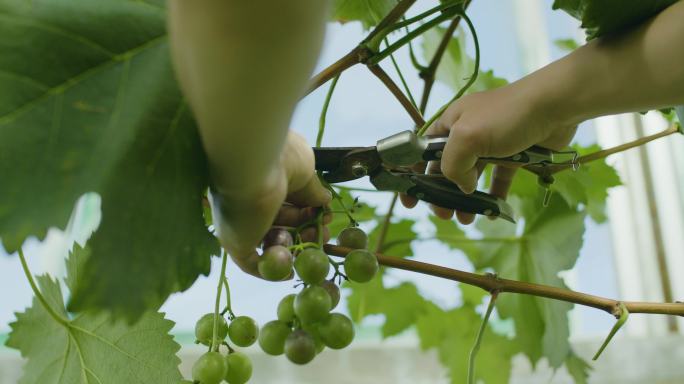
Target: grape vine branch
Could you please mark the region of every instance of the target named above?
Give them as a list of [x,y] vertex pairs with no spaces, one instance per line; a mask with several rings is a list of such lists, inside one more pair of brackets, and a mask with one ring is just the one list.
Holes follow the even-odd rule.
[[[376,253],[379,263],[384,266],[442,278],[478,287],[488,292],[527,294],[591,307],[602,310],[618,318],[621,314],[620,307],[622,303],[630,313],[658,314],[684,316],[684,303],[677,302],[673,303],[665,303],[624,301],[616,300],[556,287],[501,278],[491,274],[478,274],[445,267],[433,264]],[[338,257],[344,257],[351,249],[326,243],[324,249],[328,254]]]

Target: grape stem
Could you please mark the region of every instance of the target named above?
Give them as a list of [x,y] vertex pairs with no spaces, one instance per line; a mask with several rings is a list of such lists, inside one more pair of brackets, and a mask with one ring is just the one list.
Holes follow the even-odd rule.
[[401,0],[378,24],[371,32],[358,46],[334,63],[317,74],[309,81],[309,85],[303,97],[309,94],[344,71],[357,64],[365,61],[374,54],[366,46],[367,42],[378,38],[383,39],[390,31],[389,27],[402,17],[410,7],[414,4],[416,0]]
[[[625,308],[631,313],[663,314],[668,315],[684,316],[684,303],[677,302],[673,303],[665,303],[620,301],[557,287],[500,278],[493,275],[483,275],[393,256],[389,256],[379,253],[375,253],[379,263],[384,266],[415,272],[459,282],[478,287],[488,292],[505,292],[525,294],[578,304],[602,310],[612,315],[620,314],[620,303],[624,304]],[[327,254],[339,257],[344,257],[353,249],[329,244],[325,244],[324,249]]]
[[49,304],[38,288],[34,280],[27,263],[22,248],[19,248],[18,253],[20,259],[21,265],[27,279],[36,299],[40,302],[43,307],[54,320],[66,328],[70,328],[70,321],[66,318],[55,311]]
[[218,284],[215,302],[213,323],[212,340],[210,350],[217,351],[219,350],[220,343],[218,343],[218,320],[220,315],[219,311],[220,301],[222,290],[224,282],[227,262],[227,252],[222,251],[222,264]]
[[625,303],[619,302],[619,317],[617,321],[609,333],[606,339],[592,359],[592,360],[596,361],[600,356],[609,343],[617,332],[624,324],[627,320],[629,315],[629,311],[624,304]]
[[483,319],[480,327],[477,334],[476,339],[469,354],[467,382],[469,384],[475,384],[475,362],[478,351],[479,351],[483,336],[485,331],[491,314],[494,308],[496,300],[498,296],[498,292],[494,290],[491,294],[490,299],[485,315]]
[[480,50],[479,41],[476,30],[471,20],[465,13],[460,14],[460,16],[466,23],[471,33],[473,39],[475,50],[475,60],[473,73],[470,77],[468,81],[448,103],[444,105],[420,128],[417,133],[418,136],[424,135],[426,131],[444,112],[450,104],[462,97],[465,93],[474,83],[478,77],[480,64]]
[[231,300],[230,289],[227,277],[224,275],[222,280],[226,291],[226,306],[224,310],[221,312],[222,317],[226,313],[230,314],[229,315],[230,320],[234,319],[236,317],[232,310],[231,305]]

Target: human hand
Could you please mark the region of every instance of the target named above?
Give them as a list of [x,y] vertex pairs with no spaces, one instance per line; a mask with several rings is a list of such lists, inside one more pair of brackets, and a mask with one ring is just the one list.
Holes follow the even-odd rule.
[[[440,162],[432,162],[427,165],[427,173],[442,173],[466,193],[473,193],[485,164],[477,159],[481,157],[508,157],[535,145],[555,150],[561,150],[569,144],[576,131],[576,124],[563,122],[561,118],[555,115],[553,108],[548,108],[542,98],[538,98],[523,85],[519,83],[513,83],[507,86],[493,90],[467,95],[452,103],[440,118],[427,130],[426,134],[449,136]],[[515,167],[495,166],[492,175],[490,194],[505,199],[516,171]],[[430,206],[434,213],[442,219],[450,219],[454,214],[454,210],[434,206]],[[455,212],[460,223],[468,224],[474,222],[474,214]],[[400,199],[404,205],[410,208],[416,205],[417,199],[404,194]]]
[[[296,227],[315,218],[317,213],[315,208],[327,205],[331,199],[331,194],[321,183],[315,173],[315,161],[312,149],[300,135],[290,131],[281,155],[279,165],[261,187],[253,193],[245,195],[235,188],[222,190],[219,185],[211,191],[209,199],[212,207],[212,215],[217,234],[222,245],[237,265],[244,271],[259,278],[257,267],[259,256],[256,250],[264,236],[272,225],[281,226]],[[301,234],[305,241],[315,241],[317,234],[315,228],[305,229]],[[327,215],[324,219],[324,224],[330,221]]]

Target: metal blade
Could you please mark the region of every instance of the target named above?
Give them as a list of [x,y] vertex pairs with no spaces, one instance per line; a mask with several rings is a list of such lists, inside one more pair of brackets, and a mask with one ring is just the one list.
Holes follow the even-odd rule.
[[382,163],[375,146],[371,147],[331,148],[314,148],[314,152],[316,160],[316,169],[323,172],[323,176],[326,181],[333,183],[348,181],[357,179],[363,177],[372,173],[380,167]]

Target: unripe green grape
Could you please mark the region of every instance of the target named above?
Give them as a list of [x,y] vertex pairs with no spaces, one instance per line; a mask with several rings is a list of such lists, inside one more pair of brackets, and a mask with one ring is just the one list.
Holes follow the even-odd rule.
[[285,340],[292,331],[290,327],[284,322],[275,320],[265,324],[261,329],[258,339],[260,347],[265,353],[276,356],[283,354],[284,350]]
[[368,240],[366,233],[358,227],[348,227],[343,230],[337,237],[337,244],[341,246],[350,248],[355,249],[366,249]]
[[259,329],[257,323],[251,318],[247,316],[239,316],[231,321],[228,331],[229,337],[232,342],[241,347],[247,347],[253,344],[258,339]]
[[320,323],[317,329],[320,336],[325,345],[333,349],[341,349],[347,347],[353,340],[355,332],[354,329],[353,324],[349,318],[342,314],[338,313],[332,313],[330,316]]
[[327,291],[331,298],[331,310],[335,308],[338,304],[340,300],[340,290],[338,286],[331,280],[327,280],[322,283],[321,282],[321,286]]
[[285,342],[285,355],[293,363],[302,365],[312,361],[316,354],[316,347],[314,338],[310,334],[303,330],[296,330],[288,336]]
[[326,318],[331,308],[331,297],[324,288],[316,285],[312,285],[302,290],[295,298],[294,305],[294,310],[297,317],[302,323],[311,323],[322,320]]
[[306,248],[297,257],[294,263],[295,270],[300,278],[307,284],[318,284],[324,281],[329,272],[330,266],[328,257],[322,250],[315,248]]
[[245,384],[251,377],[253,368],[252,363],[248,356],[240,352],[231,352],[226,358],[228,369],[225,379],[229,384]]
[[294,261],[291,252],[286,247],[279,245],[275,245],[265,249],[264,253],[260,257],[257,265],[259,273],[264,279],[271,281],[281,281],[289,277],[292,271]]
[[201,384],[218,384],[224,379],[227,373],[228,369],[225,358],[219,352],[207,352],[198,359],[193,366],[192,371],[192,376],[194,381],[197,381]]
[[345,258],[344,266],[346,275],[349,279],[355,282],[364,283],[370,281],[375,275],[379,269],[379,265],[376,256],[370,251],[359,249],[349,252]]
[[294,320],[295,316],[294,307],[294,302],[296,295],[294,294],[289,294],[282,299],[279,303],[277,309],[277,314],[278,320],[288,323]]
[[[195,327],[195,338],[201,343],[208,346],[211,344],[213,335],[214,313],[207,313],[198,320]],[[221,342],[225,339],[228,332],[228,325],[224,317],[219,315],[218,324],[217,341]]]

